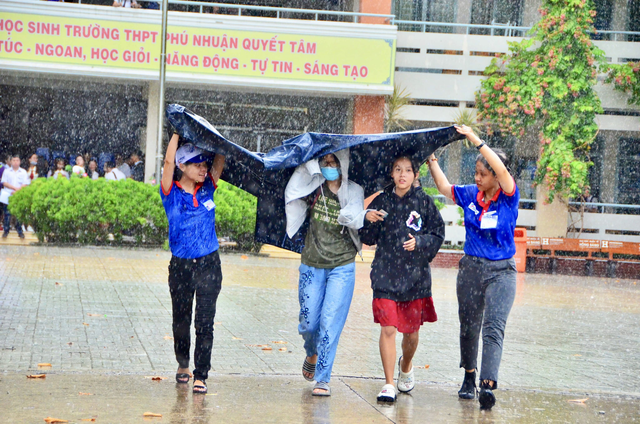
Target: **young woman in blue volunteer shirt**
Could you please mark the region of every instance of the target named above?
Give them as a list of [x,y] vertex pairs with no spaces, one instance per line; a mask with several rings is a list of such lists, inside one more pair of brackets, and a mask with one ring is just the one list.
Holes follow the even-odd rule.
[[396,402],[394,379],[396,352],[396,332],[403,333],[402,354],[398,363],[398,376],[397,387],[400,392],[410,392],[415,384],[412,360],[418,345],[420,328],[424,322],[436,322],[437,318],[431,294],[431,276],[429,263],[433,260],[444,240],[445,228],[442,218],[433,200],[419,187],[413,187],[420,166],[408,157],[402,156],[394,160],[391,166],[391,175],[394,185],[375,198],[369,206],[364,227],[360,231],[361,242],[377,246],[370,274],[374,298],[372,303],[374,322],[381,324],[379,346],[386,382],[376,400],[386,402]]
[[479,400],[482,408],[489,409],[495,404],[494,390],[498,387],[498,372],[501,359],[504,334],[507,319],[515,298],[516,281],[514,229],[518,215],[519,193],[513,177],[508,171],[506,154],[498,149],[492,150],[466,125],[456,129],[476,146],[480,153],[477,157],[475,171],[475,185],[458,186],[450,184],[440,168],[434,155],[428,159],[429,169],[440,193],[451,199],[464,210],[464,222],[466,233],[464,249],[465,255],[460,261],[457,282],[457,295],[459,303],[461,367],[466,368],[465,377],[458,396],[463,399],[474,399],[476,391],[476,374],[479,334],[482,327],[483,348]]
[[[176,374],[176,382],[185,384],[189,382],[190,332],[194,293],[196,298],[195,319],[196,344],[194,354],[193,393],[207,393],[206,381],[210,367],[213,338],[213,328],[217,297],[221,289],[222,278],[215,224],[215,211],[214,194],[217,182],[224,168],[225,157],[215,154],[213,165],[209,170],[205,152],[191,144],[185,144],[178,149],[179,136],[175,133],[168,144],[161,183],[161,196],[169,224],[169,240],[172,256],[169,267],[169,286],[172,300],[174,348],[179,367]],[[175,166],[179,167],[178,180],[174,179]]]

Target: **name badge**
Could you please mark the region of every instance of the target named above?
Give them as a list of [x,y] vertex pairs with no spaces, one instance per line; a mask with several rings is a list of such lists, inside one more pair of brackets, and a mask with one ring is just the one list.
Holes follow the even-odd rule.
[[498,217],[495,210],[484,214],[481,220],[481,223],[480,228],[483,229],[492,229],[497,227],[498,219]]
[[215,202],[214,204],[213,200],[210,199],[203,203],[203,204],[206,208],[209,211],[215,208]]

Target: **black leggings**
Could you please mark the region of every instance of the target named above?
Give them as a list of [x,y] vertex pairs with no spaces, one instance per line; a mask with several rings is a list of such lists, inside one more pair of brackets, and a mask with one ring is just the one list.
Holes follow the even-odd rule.
[[172,256],[169,266],[169,286],[172,300],[174,349],[177,361],[181,368],[189,368],[190,354],[190,333],[194,293],[196,298],[195,319],[196,341],[194,356],[195,368],[193,372],[194,379],[203,381],[207,379],[211,363],[211,355],[213,340],[213,330],[217,299],[221,289],[222,277],[219,253],[216,251],[206,256],[195,259],[185,259]]

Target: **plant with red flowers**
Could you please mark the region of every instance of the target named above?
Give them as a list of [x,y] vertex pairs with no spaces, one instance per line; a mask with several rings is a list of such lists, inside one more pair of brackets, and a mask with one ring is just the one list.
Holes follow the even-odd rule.
[[594,32],[593,21],[594,13],[592,0],[543,0],[541,10],[542,19],[530,30],[530,37],[520,42],[509,42],[509,52],[503,57],[495,57],[485,71],[485,77],[476,96],[479,119],[486,124],[488,133],[499,132],[504,135],[524,136],[526,130],[537,123],[541,129],[539,134],[540,152],[535,184],[544,184],[548,190],[548,201],[552,201],[557,196],[564,199],[579,195],[588,184],[587,174],[590,164],[589,149],[599,130],[594,117],[603,110],[600,101],[593,89],[599,68],[606,68],[603,52],[592,44],[589,33]]
[[628,104],[640,105],[640,62],[630,62],[620,65],[611,65],[606,79],[606,83],[613,83],[615,89],[629,94]]

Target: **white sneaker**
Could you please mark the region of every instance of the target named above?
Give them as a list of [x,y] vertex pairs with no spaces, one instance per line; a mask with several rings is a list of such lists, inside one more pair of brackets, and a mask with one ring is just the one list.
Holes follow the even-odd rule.
[[377,401],[382,402],[395,402],[396,400],[396,394],[395,387],[391,384],[385,384],[380,392],[377,397]]
[[414,371],[413,364],[410,372],[404,373],[402,370],[401,364],[402,360],[402,356],[401,356],[398,363],[399,370],[398,375],[397,383],[398,391],[406,393],[411,391],[415,387]]

